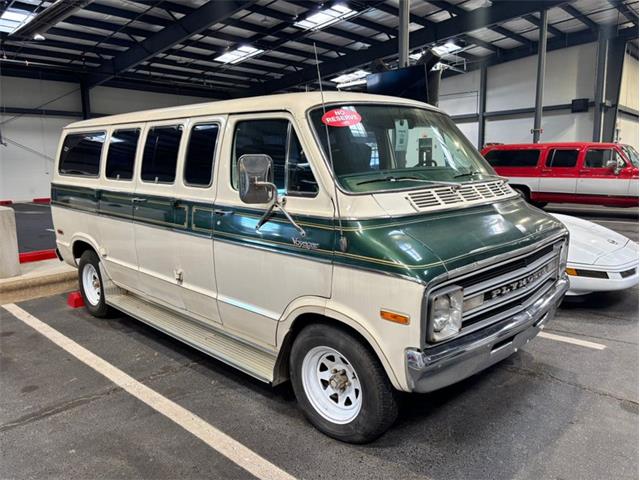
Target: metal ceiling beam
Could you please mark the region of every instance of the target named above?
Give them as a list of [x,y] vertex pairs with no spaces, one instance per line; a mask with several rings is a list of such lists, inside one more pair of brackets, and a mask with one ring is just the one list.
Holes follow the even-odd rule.
[[[495,3],[492,7],[484,7],[476,9],[436,24],[437,28],[426,28],[412,32],[410,42],[410,48],[415,49],[469,32],[510,20],[535,11],[560,5],[565,2],[556,0],[542,1],[525,1],[507,5]],[[323,77],[335,74],[345,70],[367,64],[375,60],[397,55],[397,42],[394,38],[367,49],[354,52],[339,58],[321,63],[319,67]],[[289,88],[298,84],[313,81],[317,77],[316,66],[309,66],[302,70],[265,83],[263,91],[268,93]]]
[[533,48],[534,42],[525,37],[510,30],[504,27],[497,25],[488,27],[489,29],[506,37],[524,45],[530,48]]
[[[529,14],[522,17],[526,20],[540,29],[541,24],[541,20],[533,14]],[[547,24],[547,31],[556,37],[565,35],[565,32],[563,32],[557,28],[550,24]]]
[[616,8],[619,12],[637,27],[638,27],[638,14],[623,1],[625,0],[608,0],[610,4]]
[[564,11],[571,15],[576,19],[580,21],[590,29],[596,32],[598,31],[599,27],[597,23],[581,12],[575,7],[569,4],[561,6]]
[[254,2],[256,0],[243,1],[222,0],[207,3],[160,31],[149,36],[143,41],[115,57],[110,61],[106,63],[89,76],[87,81],[89,88],[98,85],[110,79],[152,57],[163,52],[208,28],[208,27],[225,19]]

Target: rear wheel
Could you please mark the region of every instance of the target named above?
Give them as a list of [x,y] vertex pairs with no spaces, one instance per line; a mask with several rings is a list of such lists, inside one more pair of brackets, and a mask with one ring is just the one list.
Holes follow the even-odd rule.
[[94,317],[104,317],[108,315],[109,311],[109,307],[105,302],[103,285],[99,267],[99,258],[93,250],[87,250],[81,255],[78,268],[80,291],[87,309]]
[[394,390],[377,358],[359,339],[345,331],[328,325],[316,324],[305,328],[298,336],[293,345],[290,360],[291,380],[298,402],[309,421],[325,434],[345,442],[362,443],[373,441],[391,426],[397,417],[397,407]]

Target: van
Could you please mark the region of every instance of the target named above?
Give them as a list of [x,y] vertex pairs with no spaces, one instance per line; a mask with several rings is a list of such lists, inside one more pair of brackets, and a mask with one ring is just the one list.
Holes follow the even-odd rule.
[[530,202],[541,207],[550,202],[601,205],[615,207],[638,207],[638,153],[632,146],[614,143],[575,142],[573,143],[553,143],[498,145],[487,146],[481,152],[497,173],[508,178],[511,186]]
[[81,292],[90,313],[104,318],[113,307],[273,386],[290,380],[301,409],[313,425],[328,435],[347,442],[369,442],[383,433],[394,421],[398,412],[396,392],[429,392],[457,382],[504,359],[533,338],[553,316],[569,285],[565,272],[568,233],[560,222],[526,203],[488,165],[446,114],[426,104],[394,97],[334,92],[322,94],[312,92],[239,99],[103,117],[70,124],[62,133],[52,186],[52,208],[58,250],[65,261],[78,267]]

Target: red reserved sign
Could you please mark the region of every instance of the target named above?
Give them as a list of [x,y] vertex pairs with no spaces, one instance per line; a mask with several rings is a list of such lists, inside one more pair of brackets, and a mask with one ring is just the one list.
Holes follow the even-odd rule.
[[361,122],[362,118],[356,111],[343,109],[334,109],[327,112],[322,116],[321,120],[325,125],[333,127],[345,127],[355,125]]

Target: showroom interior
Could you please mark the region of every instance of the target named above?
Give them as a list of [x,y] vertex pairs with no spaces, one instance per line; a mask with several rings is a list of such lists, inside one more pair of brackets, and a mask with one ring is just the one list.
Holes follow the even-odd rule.
[[[382,478],[387,479],[638,478],[638,181],[639,119],[638,0],[0,0],[0,478]],[[166,242],[166,253],[195,268],[206,238],[221,301],[226,270],[240,277],[248,297],[233,300],[238,311],[252,303],[251,294],[275,298],[294,284],[317,283],[327,267],[327,299],[396,291],[398,258],[442,259],[447,243],[462,243],[475,260],[454,265],[475,272],[487,265],[510,265],[509,246],[489,258],[480,257],[499,237],[540,238],[547,228],[565,232],[558,256],[567,285],[534,337],[493,344],[491,356],[506,344],[511,354],[479,366],[467,362],[437,388],[414,388],[410,369],[436,358],[424,347],[402,367],[410,386],[393,380],[394,417],[370,437],[346,436],[315,421],[301,408],[293,361],[274,353],[273,378],[261,378],[246,367],[142,318],[142,307],[120,308],[113,302],[105,319],[82,307],[92,300],[83,287],[83,251],[64,243],[62,230],[85,227],[81,216],[90,209],[77,192],[94,184],[73,174],[65,188],[61,160],[68,148],[64,136],[103,128],[113,143],[117,126],[186,117],[221,118],[264,116],[267,104],[290,120],[285,158],[292,156],[291,131],[297,132],[318,180],[316,188],[326,194],[333,217],[324,220],[319,206],[307,219],[297,209],[301,198],[287,197],[274,177],[272,157],[262,182],[247,176],[247,185],[273,185],[269,211],[246,200],[239,210],[195,194],[185,203],[184,231]],[[400,96],[391,112],[423,102],[436,106],[457,147],[469,153],[480,170],[461,170],[476,196],[464,197],[457,177],[380,177],[355,183],[361,190],[348,191],[335,164],[348,158],[329,131],[351,131],[354,139],[384,121],[374,115],[376,98],[361,94]],[[380,319],[397,329],[421,320],[424,328],[432,328],[431,282],[451,283],[455,270],[443,259],[443,278],[410,266],[425,297],[417,311],[380,305]],[[266,241],[276,223],[290,229],[241,258],[218,260],[233,234],[248,236],[241,222],[223,232],[243,208],[252,211],[251,233]],[[484,294],[485,304],[537,283],[547,266]],[[343,391],[370,378],[348,365],[330,378],[328,387]],[[438,147],[407,134],[420,153],[417,166],[438,165]],[[147,245],[161,258],[164,230],[176,235],[180,221],[168,228],[148,227]],[[220,121],[217,152],[235,152],[238,134]],[[364,184],[369,181],[409,182],[395,200]],[[364,349],[389,373],[395,363],[381,341]],[[379,270],[355,265],[368,253],[362,245],[367,234],[380,255]],[[370,164],[379,173],[386,158],[381,146],[361,143]],[[154,202],[155,186],[131,192],[132,211]],[[120,288],[96,262],[93,272],[105,297]],[[296,336],[306,329],[295,323],[281,341],[286,354],[296,353]],[[251,313],[285,323],[285,314],[266,302]],[[571,150],[577,159],[554,178],[553,158]],[[196,226],[198,210],[211,212],[208,238]],[[266,273],[276,244],[291,254]],[[433,206],[410,192],[434,184]],[[326,257],[315,230],[335,233]],[[525,159],[524,152],[536,151],[534,163],[517,165],[508,152]],[[223,322],[202,335],[223,335],[226,307],[218,307]],[[399,151],[399,119],[386,141]],[[185,272],[173,265],[167,274],[181,287]],[[484,179],[501,192],[484,194],[475,184]],[[317,267],[297,267],[297,258],[315,258]],[[229,352],[245,341],[232,329]],[[168,194],[175,215],[182,189]],[[356,110],[357,120],[325,118]],[[218,153],[212,168],[224,170],[225,155]],[[208,180],[211,192],[224,190],[216,177]],[[595,152],[603,152],[600,168],[591,168]],[[384,216],[391,223],[383,238],[379,224]],[[264,275],[267,280],[258,290],[248,284]],[[140,240],[125,245],[141,257]],[[343,332],[329,320],[314,324]],[[426,117],[413,113],[410,130]],[[358,271],[337,281],[339,269]],[[184,136],[179,158],[190,154]],[[95,194],[96,206],[104,202],[105,190]],[[464,294],[463,313],[475,298]],[[536,264],[547,249],[522,264]],[[108,218],[96,207],[95,223]],[[97,247],[93,257],[111,260]],[[304,318],[320,318],[319,306]],[[351,335],[367,344],[368,334]],[[381,338],[397,331],[380,328]],[[561,189],[573,180],[571,195]]]

